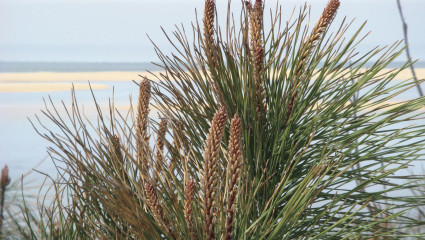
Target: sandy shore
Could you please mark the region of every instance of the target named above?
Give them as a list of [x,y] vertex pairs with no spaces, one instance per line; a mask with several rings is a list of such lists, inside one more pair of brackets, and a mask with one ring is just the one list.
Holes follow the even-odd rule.
[[[147,72],[32,72],[30,73],[0,73],[0,92],[41,92],[64,91],[70,91],[72,82],[77,84],[74,84],[76,90],[88,90],[89,88],[87,82],[95,83],[96,82],[114,82],[133,81],[131,80],[139,81],[142,79],[139,75],[151,77],[152,78],[151,74]],[[411,73],[409,69],[405,69],[396,76],[394,80],[406,80],[411,78]],[[425,68],[417,68],[416,72],[419,79],[425,79]],[[93,89],[107,89],[107,85],[96,84],[92,84]],[[158,76],[162,72],[152,72]],[[386,72],[390,69],[382,70]]]
[[30,73],[0,73],[0,82],[14,82],[12,83],[21,82],[86,82],[90,81],[91,82],[102,81],[106,82],[117,81],[130,81],[135,80],[140,82],[141,78],[139,75],[146,76],[151,76],[151,74],[147,72],[32,72]]
[[[0,83],[13,82],[13,83],[22,82],[89,82],[103,81],[107,82],[116,81],[139,81],[142,79],[139,75],[151,77],[151,74],[147,72],[35,72],[31,73],[0,73]],[[396,76],[395,80],[403,80],[410,79],[412,75],[409,69],[405,69]],[[416,72],[419,79],[425,79],[425,68],[417,68]],[[158,75],[162,72],[152,72]],[[388,71],[388,69],[382,71]]]
[[[72,83],[0,83],[0,92],[16,93],[19,92],[44,92],[65,91],[70,91],[72,88]],[[90,86],[88,84],[78,83],[74,85],[74,90],[89,90]],[[92,89],[97,90],[107,89],[110,88],[106,85],[98,84],[91,84]]]

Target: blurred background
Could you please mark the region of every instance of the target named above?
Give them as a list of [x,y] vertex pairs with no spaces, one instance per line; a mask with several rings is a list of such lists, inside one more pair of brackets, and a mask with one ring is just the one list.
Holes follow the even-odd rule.
[[[0,61],[93,62],[147,62],[156,60],[156,55],[146,34],[162,49],[166,50],[170,49],[170,45],[164,37],[160,25],[168,32],[174,29],[174,25],[183,23],[188,31],[190,24],[195,18],[195,7],[202,14],[203,1],[196,0],[37,0],[0,0]],[[370,35],[364,42],[362,52],[378,45],[387,45],[403,38],[401,23],[397,7],[396,0],[342,0],[336,24],[345,16],[350,20],[356,18],[352,31],[364,21],[368,21],[365,32],[372,31]],[[425,1],[421,0],[400,0],[409,26],[409,40],[414,58],[425,59],[425,39],[424,22]],[[289,16],[295,5],[311,4],[312,21],[319,15],[326,4],[327,0],[281,0],[280,2]],[[223,21],[226,16],[227,0],[217,0],[218,8],[218,13]],[[276,0],[266,0],[266,8],[275,8]],[[234,10],[236,14],[240,0],[233,0]]]
[[[106,106],[114,88],[115,101],[118,107],[124,109],[128,108],[130,95],[137,96],[137,87],[131,80],[140,81],[138,74],[144,74],[146,70],[156,71],[160,69],[149,63],[158,61],[152,44],[147,35],[165,52],[172,52],[172,47],[162,32],[161,27],[169,33],[182,24],[190,36],[192,22],[196,19],[195,7],[201,17],[204,1],[196,0],[9,0],[0,0],[0,164],[8,164],[13,178],[19,177],[22,173],[33,168],[47,156],[46,143],[36,132],[31,125],[29,120],[36,121],[35,114],[42,115],[40,110],[44,105],[43,98],[51,97],[53,101],[59,105],[62,100],[69,105],[71,98],[70,88],[73,83],[77,91],[77,97],[88,115],[94,112],[88,81],[92,83],[93,91],[100,104]],[[355,19],[348,33],[353,34],[363,22],[368,21],[363,33],[371,32],[357,48],[359,52],[365,53],[377,46],[391,45],[396,41],[403,39],[403,31],[396,0],[341,0],[341,7],[334,25],[335,30],[344,17],[349,21]],[[408,26],[410,49],[413,59],[419,59],[415,66],[421,79],[425,56],[425,27],[424,22],[425,0],[400,0]],[[326,0],[311,0],[306,2],[311,5],[311,21],[315,22],[327,2]],[[302,0],[280,0],[288,19],[295,7],[306,3]],[[226,16],[227,0],[217,0],[219,21],[224,22]],[[53,173],[53,167],[49,159],[36,168],[44,172]],[[231,3],[237,19],[241,3],[235,0]],[[266,0],[266,10],[276,7],[276,0]],[[400,64],[407,59],[404,54],[395,62]],[[417,97],[417,92],[412,90],[411,97]]]

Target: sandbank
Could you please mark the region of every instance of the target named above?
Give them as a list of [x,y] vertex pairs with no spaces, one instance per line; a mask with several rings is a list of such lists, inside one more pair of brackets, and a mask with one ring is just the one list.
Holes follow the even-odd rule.
[[[116,71],[118,72],[45,72],[5,73],[0,73],[0,82],[14,82],[12,83],[21,82],[89,82],[103,81],[108,82],[131,81],[133,80],[138,81],[142,80],[139,75],[151,77],[152,75],[147,72],[122,72]],[[161,73],[159,72],[152,72],[155,73]]]
[[[0,82],[9,82],[11,83],[24,82],[94,82],[104,81],[105,82],[114,82],[133,81],[131,80],[139,81],[142,79],[139,75],[143,76],[147,76],[151,79],[157,80],[148,72],[125,72],[115,71],[113,72],[48,72],[14,73],[0,73]],[[404,80],[411,79],[412,75],[409,69],[405,69],[398,74],[395,78],[395,80]],[[425,79],[425,68],[417,68],[415,69],[418,79]],[[163,72],[158,71],[156,72],[151,72],[158,76]],[[387,72],[392,69],[384,69],[381,73]]]
[[[0,83],[0,92],[16,93],[31,92],[45,92],[66,91],[70,91],[72,88],[72,83]],[[90,86],[87,84],[78,83],[74,85],[74,90],[89,90]],[[91,88],[95,90],[101,90],[110,88],[106,85],[98,84],[91,84]]]

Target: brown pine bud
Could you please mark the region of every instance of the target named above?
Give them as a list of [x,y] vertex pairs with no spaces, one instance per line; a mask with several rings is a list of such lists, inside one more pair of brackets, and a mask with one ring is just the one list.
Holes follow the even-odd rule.
[[175,238],[175,234],[173,230],[172,226],[167,218],[164,213],[158,197],[157,192],[154,186],[147,181],[146,181],[144,185],[146,195],[148,199],[148,203],[151,210],[151,212],[154,218],[159,225],[167,229],[168,233]]
[[226,216],[226,240],[230,240],[233,228],[235,209],[234,207],[238,189],[237,188],[237,184],[239,180],[240,176],[240,172],[242,161],[242,155],[241,124],[241,119],[235,114],[231,122],[230,132],[230,136],[228,149],[229,153],[229,161],[227,167],[229,177],[228,192],[228,196]]
[[310,56],[318,41],[324,32],[326,28],[330,25],[335,16],[340,5],[340,0],[330,0],[321,15],[318,21],[315,25],[310,35],[306,41],[301,48],[301,55],[296,72],[296,76],[300,76],[305,67],[306,63]]
[[222,107],[216,112],[212,121],[209,134],[206,141],[204,153],[204,160],[202,172],[202,189],[203,195],[202,199],[203,203],[203,210],[205,237],[208,240],[215,239],[215,229],[214,214],[213,210],[215,206],[215,198],[217,175],[217,168],[219,153],[222,137],[224,133],[227,116],[224,107]]
[[195,183],[191,178],[186,184],[185,188],[184,213],[187,224],[189,234],[190,232],[191,239],[197,239],[197,238],[194,227],[193,218],[192,203],[193,205],[195,187]]
[[124,162],[123,155],[122,153],[120,140],[118,136],[114,135],[113,135],[111,139],[111,140],[113,147],[114,153],[116,158],[122,163]]
[[9,171],[7,165],[5,165],[1,171],[0,184],[1,187],[4,188],[8,185],[9,185],[10,181],[10,178],[8,174]]
[[145,79],[140,82],[139,96],[138,100],[136,126],[136,140],[137,156],[137,160],[138,164],[141,164],[142,169],[145,170],[148,168],[148,160],[147,162],[148,151],[147,147],[149,142],[148,131],[147,133],[148,122],[149,106],[149,102],[151,94],[151,86],[149,80]]
[[154,173],[154,178],[156,183],[158,176],[158,174],[162,171],[165,161],[164,154],[163,149],[164,151],[165,137],[167,129],[167,121],[164,119],[162,119],[159,125],[159,126],[156,143],[157,150],[156,155],[156,163]]

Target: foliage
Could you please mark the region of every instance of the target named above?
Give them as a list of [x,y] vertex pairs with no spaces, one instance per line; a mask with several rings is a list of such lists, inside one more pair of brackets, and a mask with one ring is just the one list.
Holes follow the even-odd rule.
[[[271,17],[271,29],[264,29],[262,0],[244,5],[239,22],[231,18],[230,3],[225,30],[220,30],[216,24],[215,1],[206,0],[203,20],[193,26],[194,41],[190,43],[183,28],[174,32],[175,40],[166,35],[177,52],[169,57],[156,48],[164,72],[156,76],[159,81],[142,78],[137,106],[124,115],[116,111],[112,102],[106,115],[95,101],[98,112],[97,122],[90,122],[82,114],[75,96],[71,108],[64,107],[67,114],[61,115],[53,103],[44,113],[58,128],[45,127],[38,133],[54,145],[48,149],[57,166],[60,177],[54,185],[56,199],[52,211],[57,226],[46,230],[50,235],[57,230],[60,238],[173,239],[398,239],[405,237],[425,238],[423,234],[411,234],[411,229],[425,223],[408,215],[409,210],[425,204],[424,195],[408,196],[404,192],[417,189],[420,177],[403,175],[401,170],[420,158],[424,145],[425,125],[420,123],[423,117],[424,98],[399,102],[400,94],[415,86],[413,81],[393,82],[396,75],[408,65],[392,70],[385,69],[401,52],[398,44],[359,55],[354,49],[360,41],[360,29],[351,37],[345,37],[349,24],[343,22],[334,34],[327,33],[339,6],[339,0],[331,0],[311,30],[306,23],[308,13],[306,5],[301,8],[296,18],[283,22],[280,7]],[[151,99],[162,120],[157,122],[148,116]],[[30,238],[46,238],[44,234],[34,231]]]

